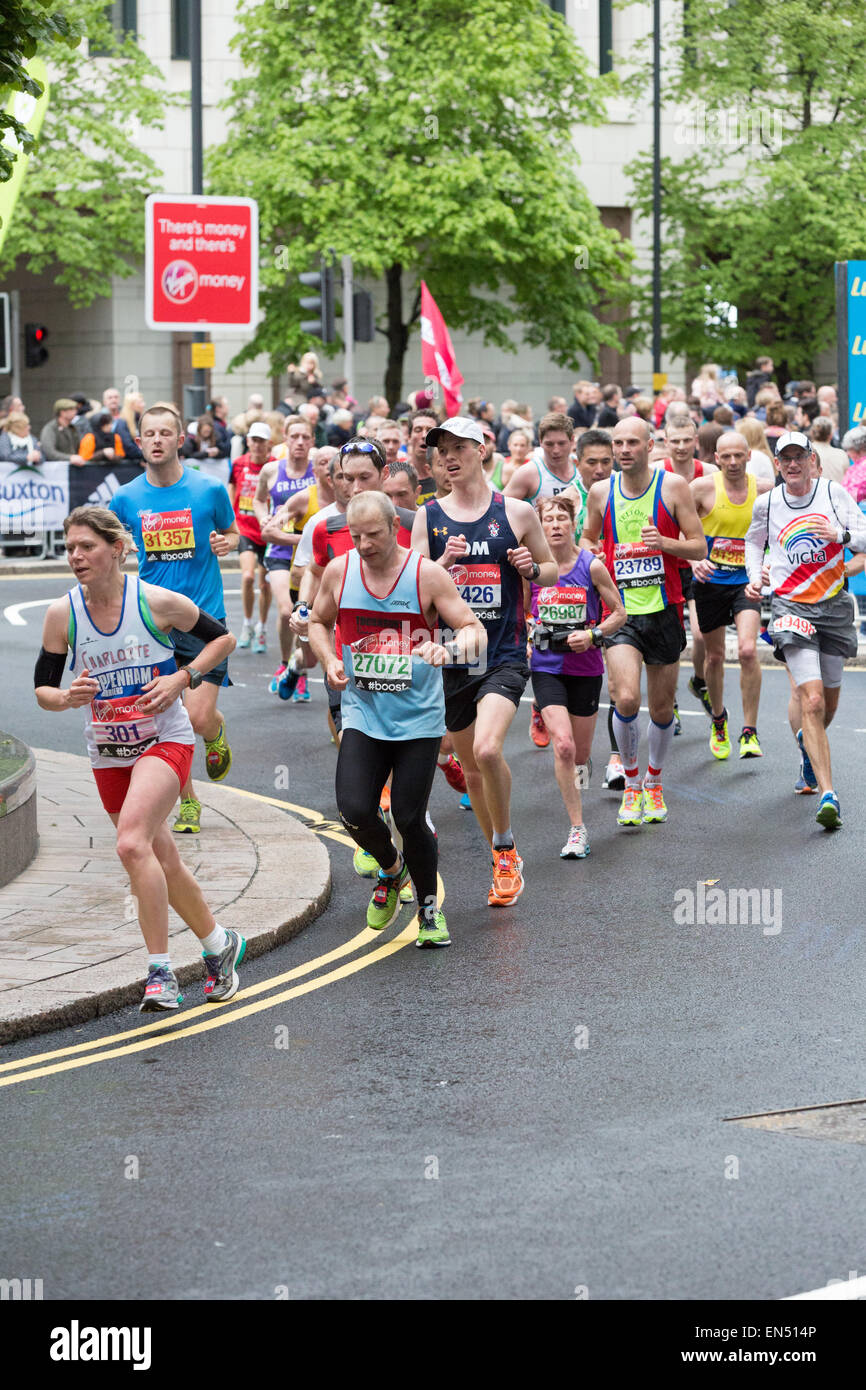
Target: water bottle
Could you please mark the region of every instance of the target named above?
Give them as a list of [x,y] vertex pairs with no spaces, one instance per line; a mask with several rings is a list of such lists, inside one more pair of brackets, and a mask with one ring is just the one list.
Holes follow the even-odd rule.
[[[298,616],[301,621],[309,622],[309,611],[308,606],[304,603],[300,603],[298,607]],[[299,637],[301,642],[308,643],[309,639],[307,635]]]

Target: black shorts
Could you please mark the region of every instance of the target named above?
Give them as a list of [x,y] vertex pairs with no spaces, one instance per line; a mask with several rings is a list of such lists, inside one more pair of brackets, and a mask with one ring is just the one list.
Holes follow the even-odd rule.
[[547,706],[556,705],[565,707],[571,716],[588,717],[597,713],[603,680],[602,676],[582,676],[573,674],[538,671],[533,670],[531,676],[536,705],[543,710]]
[[325,677],[325,687],[327,695],[330,714],[335,727],[339,734],[342,730],[341,691],[331,687]]
[[641,654],[646,665],[669,665],[677,662],[686,643],[685,632],[678,607],[673,604],[659,611],[643,615],[630,615],[624,625],[608,642],[609,646],[628,645],[637,649]]
[[693,572],[690,565],[680,568],[679,574],[684,604],[695,598],[694,588],[695,584]]
[[294,562],[293,558],[277,557],[266,557],[264,561],[264,566],[269,573],[275,570],[291,570]]
[[[196,657],[208,643],[188,633],[175,628],[171,630],[169,636],[175,651],[175,658],[178,667],[194,664]],[[203,675],[203,682],[219,686],[230,686],[232,683],[228,675],[228,658],[226,658],[209,672]],[[223,616],[220,620],[225,624],[226,620]]]
[[733,623],[735,615],[742,611],[753,611],[760,614],[761,602],[749,599],[745,595],[746,585],[722,584],[696,581],[694,594],[699,627],[702,633],[708,633]]
[[506,664],[481,673],[464,668],[443,670],[446,727],[449,732],[459,732],[471,725],[476,719],[478,702],[486,695],[494,693],[506,697],[518,707],[530,674],[528,665]]
[[264,566],[265,562],[266,543],[257,543],[242,534],[239,539],[238,548],[238,554],[251,551],[255,553],[257,557],[259,565]]

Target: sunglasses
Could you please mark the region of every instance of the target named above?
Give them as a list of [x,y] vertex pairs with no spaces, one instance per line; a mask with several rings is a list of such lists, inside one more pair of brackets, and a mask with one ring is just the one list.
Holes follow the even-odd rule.
[[339,452],[340,456],[356,453],[361,454],[377,454],[378,450],[374,444],[370,442],[355,443],[349,442],[342,446]]

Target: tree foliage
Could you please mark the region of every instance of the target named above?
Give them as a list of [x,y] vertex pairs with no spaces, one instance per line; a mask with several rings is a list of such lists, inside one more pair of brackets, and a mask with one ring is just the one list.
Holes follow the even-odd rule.
[[[863,151],[866,140],[866,30],[862,0],[688,0],[666,33],[663,99],[676,118],[674,155],[663,159],[663,342],[666,351],[695,360],[717,359],[744,370],[761,351],[783,364],[791,376],[811,375],[816,354],[835,340],[833,262],[866,255],[866,218],[863,211]],[[648,217],[653,206],[650,151],[631,165],[637,207]],[[737,307],[733,324],[727,306]],[[649,82],[648,61],[642,75]]]
[[318,254],[351,255],[359,273],[385,281],[388,349],[385,394],[394,401],[401,395],[403,357],[419,312],[419,279],[426,279],[450,327],[480,329],[486,342],[513,351],[516,324],[529,344],[545,345],[556,362],[576,368],[582,352],[596,360],[600,344],[617,342],[613,330],[599,321],[599,306],[619,290],[630,263],[628,245],[604,227],[576,172],[573,124],[601,122],[607,83],[592,76],[569,28],[537,0],[348,0],[320,0],[312,10],[306,0],[268,0],[242,12],[236,43],[245,75],[232,85],[228,139],[207,158],[210,191],[254,196],[260,204],[263,323],[236,363],[268,351],[275,372],[315,342],[301,333],[297,272],[314,267]]
[[5,109],[9,93],[22,92],[38,98],[42,92],[42,86],[28,75],[26,63],[37,51],[56,43],[65,43],[74,48],[80,41],[82,31],[63,14],[55,11],[51,0],[37,0],[36,6],[21,0],[4,0],[0,16],[0,143],[0,182],[6,182],[11,176],[15,159],[14,144],[19,144],[24,153],[31,153],[35,142],[26,127]]
[[[19,259],[35,274],[56,266],[56,283],[64,285],[76,307],[88,304],[96,295],[111,293],[111,277],[133,275],[140,266],[144,248],[143,202],[146,194],[159,188],[159,165],[138,146],[143,128],[161,128],[171,97],[163,90],[160,72],[142,53],[133,35],[117,36],[99,0],[64,0],[64,18],[54,13],[44,16],[44,27],[20,29],[19,55],[31,56],[34,48],[49,66],[50,100],[36,150],[32,156],[0,261],[0,272],[8,273]],[[12,0],[29,24],[37,7]]]

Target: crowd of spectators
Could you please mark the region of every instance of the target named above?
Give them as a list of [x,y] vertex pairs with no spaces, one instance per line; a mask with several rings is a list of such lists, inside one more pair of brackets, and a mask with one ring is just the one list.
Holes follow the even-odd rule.
[[[552,396],[546,411],[567,413],[575,425],[575,441],[585,429],[609,429],[628,415],[638,415],[651,425],[661,446],[665,418],[677,412],[692,419],[696,427],[696,456],[711,462],[720,436],[733,428],[745,436],[751,448],[749,469],[757,475],[774,478],[774,442],[785,430],[798,429],[809,435],[826,475],[846,485],[858,501],[866,497],[866,425],[858,425],[840,435],[836,387],[803,380],[777,385],[773,360],[761,356],[743,384],[713,362],[703,365],[689,388],[668,384],[656,395],[637,386],[578,381],[572,388],[573,400]],[[215,397],[201,417],[187,422],[183,455],[193,463],[224,461],[226,467],[247,450],[247,434],[255,422],[269,427],[273,457],[284,453],[286,424],[302,418],[309,426],[313,448],[340,447],[354,436],[389,434],[396,457],[404,458],[409,450],[410,417],[420,411],[434,423],[444,418],[429,389],[414,391],[392,409],[384,396],[374,396],[363,406],[349,395],[345,379],[337,378],[326,384],[317,356],[312,351],[288,367],[286,392],[274,410],[268,410],[262,393],[250,394],[245,410],[231,418],[227,397]],[[74,466],[141,461],[136,436],[144,399],[137,391],[125,395],[109,386],[97,402],[76,391],[55,401],[52,417],[36,433],[21,399],[8,397],[0,403],[0,460],[35,467],[50,460],[65,460]],[[501,487],[538,446],[537,422],[531,405],[508,397],[499,404],[476,397],[466,400],[463,411],[479,419],[487,441],[490,475]]]

